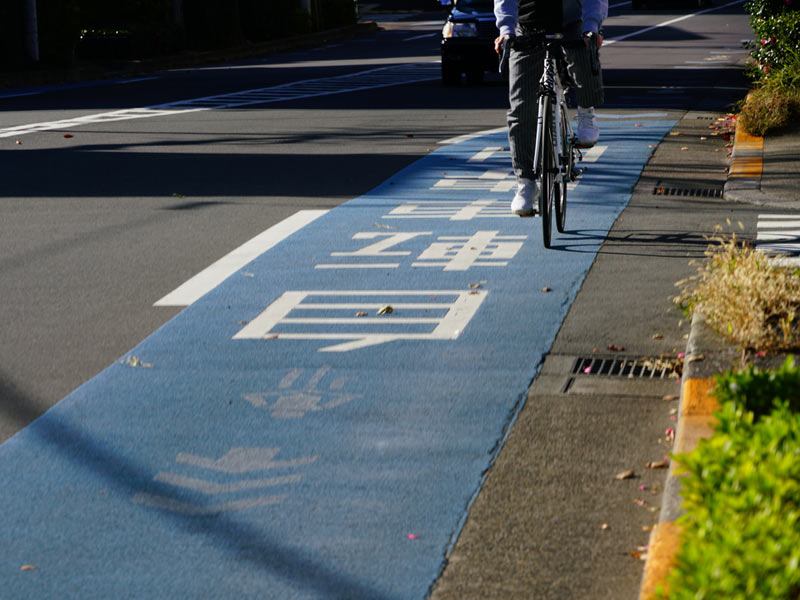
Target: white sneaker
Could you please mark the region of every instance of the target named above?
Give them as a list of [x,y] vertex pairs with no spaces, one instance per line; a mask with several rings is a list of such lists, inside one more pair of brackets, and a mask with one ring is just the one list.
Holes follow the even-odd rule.
[[578,122],[577,135],[577,140],[576,145],[580,148],[590,148],[594,146],[598,140],[599,136],[599,129],[597,123],[594,107],[589,107],[585,108],[579,106],[577,118]]
[[517,191],[511,203],[511,211],[520,216],[530,216],[535,214],[538,210],[538,200],[539,190],[536,181],[528,179],[520,178],[517,184]]

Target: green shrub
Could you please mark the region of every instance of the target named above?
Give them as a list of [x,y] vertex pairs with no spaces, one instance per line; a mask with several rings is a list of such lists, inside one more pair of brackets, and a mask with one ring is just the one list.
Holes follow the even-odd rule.
[[755,38],[751,48],[751,54],[755,61],[758,72],[752,74],[757,78],[768,76],[774,70],[784,68],[789,62],[797,60],[797,56],[800,52],[800,12],[787,12],[763,17],[751,17],[751,25]]
[[321,25],[324,28],[329,29],[353,24],[357,22],[356,5],[354,0],[327,0],[318,4],[322,12]]
[[240,8],[243,31],[246,39],[253,42],[262,41],[306,33],[310,30],[310,23],[309,14],[301,8],[300,0],[241,0]]
[[759,369],[750,364],[744,371],[726,373],[715,376],[716,386],[713,394],[721,404],[732,402],[737,409],[754,413],[755,420],[767,414],[783,402],[787,402],[792,411],[800,413],[800,367],[795,366],[793,357],[789,356],[778,370]]
[[25,22],[22,2],[6,3],[0,2],[0,67],[5,66],[16,67],[21,65],[27,60],[25,45]]
[[716,433],[710,438],[701,441],[693,452],[676,457],[687,474],[682,480],[685,514],[680,520],[685,531],[674,569],[668,577],[666,597],[672,600],[724,599],[729,600],[796,600],[800,595],[800,415],[783,403],[759,420],[735,402],[727,402],[717,415],[719,422]]
[[75,56],[75,48],[80,36],[81,26],[81,12],[80,3],[76,0],[37,0],[37,13],[40,59],[42,63],[60,66],[68,66],[73,64]]

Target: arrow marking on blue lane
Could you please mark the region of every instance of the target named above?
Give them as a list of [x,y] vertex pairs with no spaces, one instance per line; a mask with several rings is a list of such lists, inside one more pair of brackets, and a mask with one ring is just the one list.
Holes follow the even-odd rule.
[[654,144],[674,125],[674,121],[617,119],[603,126],[603,149],[587,155],[586,170],[570,194],[566,233],[553,235],[553,250],[542,249],[540,220],[508,216],[514,181],[503,131],[465,138],[424,157],[371,192],[319,216],[246,265],[247,277],[230,276],[218,285],[206,285],[185,310],[117,362],[78,389],[0,447],[0,502],[5,509],[0,524],[0,576],[6,596],[16,598],[212,597],[217,598],[425,598],[508,431],[603,240],[627,201]]

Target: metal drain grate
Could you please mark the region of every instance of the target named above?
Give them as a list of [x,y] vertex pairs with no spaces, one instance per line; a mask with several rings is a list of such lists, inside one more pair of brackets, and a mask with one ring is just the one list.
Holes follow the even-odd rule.
[[722,188],[691,188],[671,187],[655,186],[653,190],[654,195],[676,196],[691,197],[716,198],[722,198],[723,192]]
[[616,377],[662,379],[680,377],[683,363],[681,359],[669,357],[630,359],[622,358],[580,357],[574,361],[571,375],[596,375]]

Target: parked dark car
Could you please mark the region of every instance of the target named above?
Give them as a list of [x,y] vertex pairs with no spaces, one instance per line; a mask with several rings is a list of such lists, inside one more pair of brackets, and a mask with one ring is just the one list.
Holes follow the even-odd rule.
[[449,13],[442,31],[441,56],[441,72],[443,85],[459,85],[463,74],[469,84],[482,82],[485,71],[498,71],[498,57],[494,49],[494,41],[499,34],[496,26],[492,0],[452,0]]

